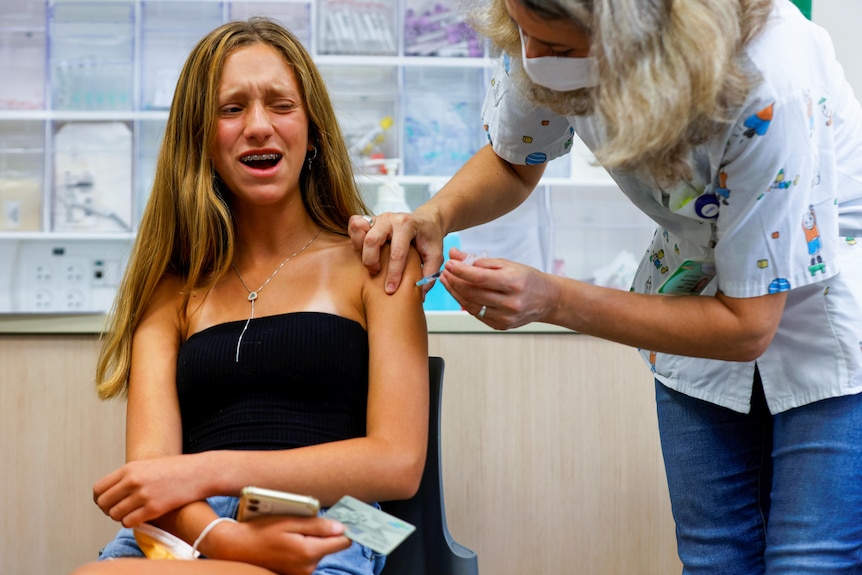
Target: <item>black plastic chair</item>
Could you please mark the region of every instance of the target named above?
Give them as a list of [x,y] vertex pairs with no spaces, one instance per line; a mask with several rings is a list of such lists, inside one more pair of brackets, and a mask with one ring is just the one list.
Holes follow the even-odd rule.
[[428,449],[425,467],[417,495],[408,500],[382,502],[381,506],[387,512],[416,526],[416,531],[388,556],[382,575],[479,575],[477,554],[453,540],[447,526],[442,483],[441,450],[441,404],[443,377],[445,362],[441,357],[429,357],[430,408]]

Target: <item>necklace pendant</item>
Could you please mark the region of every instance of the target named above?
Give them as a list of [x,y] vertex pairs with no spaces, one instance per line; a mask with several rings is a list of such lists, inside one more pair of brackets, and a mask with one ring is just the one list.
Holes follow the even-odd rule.
[[257,291],[254,291],[250,292],[247,299],[252,302],[256,300],[258,296],[258,292]]

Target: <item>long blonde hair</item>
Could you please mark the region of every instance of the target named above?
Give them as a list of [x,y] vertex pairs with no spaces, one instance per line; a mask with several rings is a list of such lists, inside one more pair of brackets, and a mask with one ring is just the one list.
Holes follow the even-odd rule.
[[234,49],[259,43],[269,45],[281,54],[296,74],[309,122],[309,140],[316,150],[312,152],[313,162],[300,174],[300,186],[303,202],[312,220],[323,229],[345,235],[350,215],[370,213],[358,191],[350,158],[325,83],[310,56],[295,36],[274,21],[263,18],[253,18],[247,21],[230,22],[216,29],[199,41],[186,60],[177,84],[155,170],[154,182],[124,277],[118,290],[108,322],[96,368],[97,393],[104,399],[126,394],[131,363],[132,336],[160,280],[166,273],[184,278],[185,305],[192,291],[209,288],[229,270],[234,251],[235,233],[226,191],[213,169],[209,151],[214,140],[217,121],[217,94],[225,59]]
[[[595,156],[607,169],[644,170],[663,184],[691,178],[691,148],[726,130],[760,76],[748,66],[743,50],[764,27],[774,0],[513,0],[547,20],[566,19],[591,36],[591,55],[598,59],[600,80],[597,88],[560,93],[532,84],[518,63],[513,68],[513,80],[529,100],[565,115],[596,114],[606,135]],[[504,0],[491,0],[470,14],[471,22],[500,49],[514,56],[521,53],[517,28],[505,8]]]

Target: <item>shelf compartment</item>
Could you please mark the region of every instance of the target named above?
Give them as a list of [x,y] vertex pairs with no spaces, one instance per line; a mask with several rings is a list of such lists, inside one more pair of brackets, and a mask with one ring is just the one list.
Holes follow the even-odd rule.
[[134,48],[134,4],[130,2],[64,2],[52,5],[49,14],[49,65],[53,108],[57,110],[135,110],[133,98]]
[[311,38],[311,4],[303,1],[289,2],[267,2],[243,1],[243,2],[229,2],[229,20],[245,20],[253,16],[265,16],[273,19],[292,32],[308,50],[312,51]]
[[130,125],[124,122],[71,122],[55,124],[53,136],[53,173],[52,232],[127,232],[132,230],[132,183],[133,179],[132,152],[132,130]]
[[418,56],[461,57],[480,58],[484,56],[483,42],[475,31],[464,20],[457,2],[442,2],[438,0],[406,0],[406,7],[404,15],[404,52],[406,56]]
[[485,70],[481,68],[411,68],[403,69],[404,79],[404,124],[403,141],[404,175],[451,176],[476,152],[484,145],[486,138],[481,126],[480,114],[485,87]]
[[137,125],[136,135],[137,139],[135,168],[137,176],[135,181],[134,214],[135,228],[140,220],[150,196],[154,179],[157,160],[166,126],[166,119],[141,121]]
[[19,110],[33,110],[43,108],[45,103],[45,78],[46,36],[44,26],[31,28],[5,28],[5,22],[0,27],[0,77],[3,81],[0,85],[0,109]]
[[367,160],[393,159],[398,157],[398,69],[393,66],[355,66],[321,65],[320,70],[326,82],[348,148],[359,172],[380,173],[379,165],[365,168]]
[[398,32],[396,27],[398,2],[394,0],[376,0],[372,1],[354,0],[319,0],[317,13],[318,31],[317,54],[394,55],[398,54]]
[[141,4],[141,108],[147,110],[167,110],[170,106],[177,80],[182,67],[191,50],[203,36],[222,23],[223,11],[222,2],[200,2],[180,1],[172,2],[146,1]]
[[8,231],[21,232],[42,230],[42,188],[44,169],[44,123],[39,121],[0,121],[0,231]]

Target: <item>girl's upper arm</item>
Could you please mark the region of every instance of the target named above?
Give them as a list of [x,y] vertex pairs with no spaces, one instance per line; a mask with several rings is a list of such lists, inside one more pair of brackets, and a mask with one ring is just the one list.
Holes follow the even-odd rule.
[[369,342],[369,387],[367,417],[367,434],[409,444],[411,449],[424,450],[426,446],[429,396],[428,387],[428,352],[427,329],[422,302],[422,289],[414,285],[421,277],[420,258],[415,249],[411,248],[404,274],[404,285],[392,295],[386,294],[384,288],[385,274],[370,275],[363,293]]
[[126,425],[126,451],[127,461],[182,453],[182,429],[176,389],[176,361],[181,340],[180,317],[179,310],[182,303],[181,282],[178,278],[166,276],[160,282],[133,335],[131,368],[129,379]]

